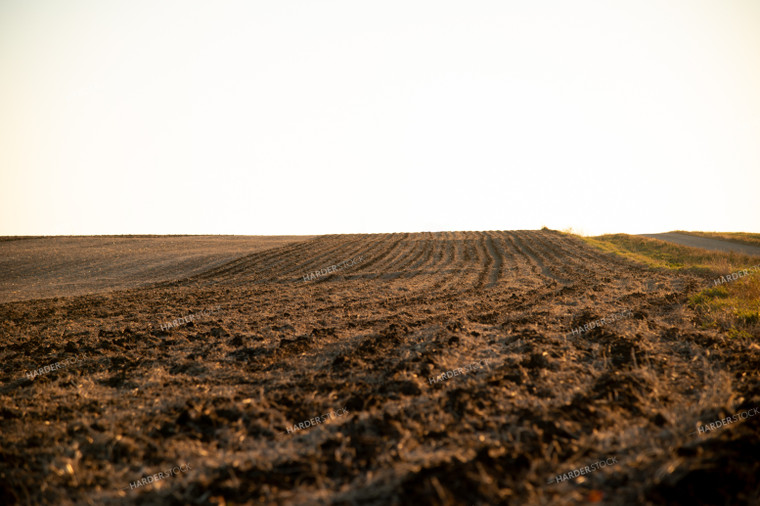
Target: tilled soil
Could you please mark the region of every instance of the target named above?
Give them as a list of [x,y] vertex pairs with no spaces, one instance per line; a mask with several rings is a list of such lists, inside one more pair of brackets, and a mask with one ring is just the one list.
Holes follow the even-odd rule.
[[[0,304],[3,372],[0,394],[0,504],[566,504],[760,504],[760,416],[740,416],[760,407],[760,346],[754,341],[727,338],[716,330],[699,328],[685,303],[688,294],[705,287],[707,280],[657,271],[596,251],[575,238],[551,231],[492,231],[324,236],[246,255],[183,280],[120,292]],[[702,433],[697,428],[736,414],[739,421]],[[361,260],[311,280],[310,274],[361,256]],[[24,373],[71,359],[60,368],[32,376]]]
[[24,237],[0,237],[0,303],[4,302],[61,296],[82,295],[147,286],[159,281],[169,281],[204,272],[212,266],[221,265],[253,252],[308,239],[312,236],[125,236]]

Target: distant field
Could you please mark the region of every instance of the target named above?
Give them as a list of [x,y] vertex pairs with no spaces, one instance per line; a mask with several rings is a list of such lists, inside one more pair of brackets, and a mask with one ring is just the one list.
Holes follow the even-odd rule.
[[263,250],[309,239],[313,236],[65,236],[61,237],[0,237],[0,302],[48,297],[81,295],[142,286],[161,281],[181,279],[223,264],[239,257]]

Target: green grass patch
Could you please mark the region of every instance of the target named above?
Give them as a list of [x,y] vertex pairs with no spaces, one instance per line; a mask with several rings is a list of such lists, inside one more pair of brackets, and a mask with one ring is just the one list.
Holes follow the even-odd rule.
[[621,234],[613,234],[594,237],[580,237],[587,243],[608,252],[612,252],[647,265],[651,267],[675,270],[686,269],[696,274],[720,276],[758,263],[758,258],[747,255],[730,252],[719,252],[678,245],[657,239]]
[[706,289],[690,296],[688,304],[699,315],[700,321],[705,327],[716,327],[729,332],[729,335],[738,335],[743,332],[756,336],[760,335],[760,273],[756,272],[739,279],[727,282],[715,287]]
[[760,261],[757,257],[731,252],[717,252],[673,244],[661,240],[623,234],[612,234],[595,237],[580,237],[585,242],[604,251],[613,253],[656,269],[665,269],[694,274],[705,280],[706,284],[732,273],[758,266],[757,270],[737,279],[706,288],[690,296],[687,303],[698,315],[700,324],[706,328],[717,328],[727,333],[730,337],[747,336],[760,336]]

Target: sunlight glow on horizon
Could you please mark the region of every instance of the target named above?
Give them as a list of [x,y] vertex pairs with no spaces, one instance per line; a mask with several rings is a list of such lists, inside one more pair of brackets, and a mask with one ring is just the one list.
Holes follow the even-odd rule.
[[280,2],[114,1],[28,2],[13,0],[0,3],[0,235],[181,234],[240,234],[263,235],[568,228],[585,233],[654,233],[678,229],[760,232],[760,5],[756,1],[525,2]]

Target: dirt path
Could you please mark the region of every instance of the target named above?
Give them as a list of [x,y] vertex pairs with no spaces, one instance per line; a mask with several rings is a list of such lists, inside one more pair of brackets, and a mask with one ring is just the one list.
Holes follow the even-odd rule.
[[760,247],[745,245],[727,241],[684,234],[669,232],[670,233],[650,234],[639,234],[640,236],[662,240],[681,245],[717,251],[743,253],[743,254],[760,256]]

